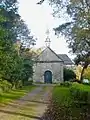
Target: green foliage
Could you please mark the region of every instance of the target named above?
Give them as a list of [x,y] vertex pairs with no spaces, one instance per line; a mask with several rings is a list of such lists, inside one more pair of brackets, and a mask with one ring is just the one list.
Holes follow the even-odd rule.
[[33,80],[29,80],[31,81],[27,80],[29,81],[25,80],[24,83],[25,86],[28,86],[33,84]]
[[57,5],[54,7],[56,10],[55,14],[59,13],[60,15],[62,14],[61,9],[62,9],[65,14],[63,14],[64,16],[62,17],[64,17],[66,13],[67,15],[70,19],[69,21],[66,21],[66,23],[64,23],[58,27],[53,30],[55,30],[55,34],[59,35],[60,34],[64,35],[67,40],[68,45],[69,49],[70,47],[72,51],[77,56],[75,60],[75,63],[78,64],[81,62],[83,62],[83,69],[81,73],[81,77],[80,80],[82,81],[83,79],[84,69],[86,69],[90,63],[90,7],[89,3],[90,4],[89,0],[63,0],[65,1],[61,0],[50,0],[52,4]]
[[16,26],[17,18],[18,20],[20,16],[19,15],[17,11],[18,11],[17,2],[17,0],[11,2],[10,0],[6,1],[8,0],[3,1],[0,1],[0,7],[1,5],[0,10],[0,15],[2,15],[5,19],[5,20],[1,22],[0,20],[1,24],[1,25],[5,31],[6,29],[8,33],[3,35],[6,35],[2,37],[4,38],[1,39],[6,40],[10,40],[8,41],[12,40],[14,43],[16,40],[16,36],[18,35],[15,34],[15,30],[14,29]]
[[[73,85],[70,89],[70,91],[73,101],[76,102],[85,104],[86,102],[86,105],[89,101],[88,100],[88,93],[90,90],[87,90],[84,89],[86,87],[83,86],[76,83],[74,84]],[[90,87],[88,88],[90,89]],[[82,86],[82,87],[81,87],[81,86]],[[83,87],[83,89],[82,88]]]
[[89,81],[90,79],[90,66],[88,67],[87,68],[84,73],[84,78],[88,79]]
[[69,91],[69,88],[68,88],[64,86],[65,87],[59,87],[61,86],[58,87],[56,86],[53,91],[53,99],[59,104],[66,105],[67,107],[70,103],[71,99]]
[[3,92],[7,92],[11,90],[11,84],[5,80],[2,81],[1,79],[0,84],[0,91],[1,89],[0,94]]
[[59,87],[61,86],[57,87],[58,86],[54,87],[51,101],[49,107],[48,105],[48,110],[46,112],[44,116],[44,120],[47,120],[45,119],[50,120],[48,119],[55,120],[67,120],[65,119],[70,120],[71,116],[70,117],[71,113],[69,106],[70,107],[72,103],[72,101],[70,95],[69,88],[65,87]]
[[16,13],[17,15],[17,9],[15,9],[16,7],[15,5],[13,9],[13,5],[17,4],[16,3],[15,1],[12,2],[4,0],[6,1],[2,2],[4,1],[0,2],[0,6],[3,6],[0,9],[0,34],[1,32],[0,39],[0,74],[1,78],[5,79],[12,83],[11,81],[12,81],[14,75],[11,74],[15,74],[14,71],[16,71],[16,67],[18,71],[17,65],[19,65],[18,61],[20,61],[19,58],[18,53],[17,55],[17,51],[15,51],[13,44],[13,43],[16,38],[14,34],[13,29],[15,26],[15,19],[17,18]]
[[21,56],[20,51],[20,47],[18,51],[16,50],[15,45],[14,45],[17,39],[21,39],[25,41],[27,38],[27,41],[30,40],[29,42],[30,46],[33,41],[33,43],[35,42],[33,38],[30,37],[30,33],[27,27],[27,26],[21,18],[18,13],[17,0],[12,1],[10,0],[3,0],[5,1],[0,1],[0,78],[6,80],[12,84],[12,87],[18,87],[22,86],[22,81],[20,80],[27,80],[30,76],[31,78],[33,73],[33,69],[32,58],[28,59],[27,59],[25,55],[25,57]]
[[66,82],[60,83],[60,86],[66,87],[70,87],[72,84],[72,83],[68,81],[64,81]]
[[76,83],[73,83],[72,86],[68,87],[68,88],[66,87],[62,87],[58,86],[54,87],[52,96],[51,103],[48,108],[48,109],[45,114],[44,117],[44,119],[50,120],[48,119],[57,120],[62,120],[60,119],[67,120],[65,119],[69,120],[71,119],[76,120],[74,119],[82,120],[87,119],[89,112],[90,111],[89,104],[88,104],[90,100],[90,86],[85,85]]
[[24,59],[23,63],[24,67],[23,72],[24,73],[23,76],[24,74],[23,79],[24,79],[28,80],[30,76],[31,78],[33,74],[33,68],[32,70],[33,62],[33,61],[28,60],[30,59]]
[[82,82],[85,71],[88,67],[88,66],[90,63],[90,52],[87,53],[83,55],[82,54],[80,55],[81,54],[77,55],[77,56],[74,60],[76,65],[81,64],[82,68],[82,70],[80,74],[80,76],[81,74],[80,79]]
[[70,69],[64,68],[64,81],[68,81],[72,80],[76,78],[76,74],[74,73],[75,72]]
[[[65,11],[68,15],[71,19],[72,17],[71,21],[67,22],[66,23],[61,25],[57,28],[54,30],[59,33],[59,32],[64,34],[68,39],[69,47],[71,47],[73,52],[76,53],[82,53],[82,55],[84,51],[87,51],[87,53],[90,47],[90,42],[89,37],[90,39],[89,31],[90,33],[89,29],[89,25],[90,25],[89,21],[90,17],[89,18],[90,14],[90,7],[88,2],[86,1],[88,0],[83,1],[83,0],[74,1],[76,0],[72,1],[74,0],[69,1],[69,0],[63,2],[63,0],[60,1],[62,2],[57,2],[58,6],[57,4],[57,8],[59,6],[61,9],[61,6],[66,7],[66,11]],[[56,1],[58,0],[53,0]]]
[[21,88],[23,87],[22,80],[17,80],[15,83],[15,88],[18,88],[16,89]]
[[16,82],[14,81],[20,80],[21,74],[20,74],[22,66],[22,60],[18,55],[16,51],[14,52],[13,50],[11,54],[9,52],[7,56],[6,54],[4,58],[4,62],[2,61],[0,74],[1,74],[3,79],[5,79],[11,83],[12,83],[12,85]]
[[[83,79],[84,70],[89,66],[90,62],[90,4],[89,0],[48,0],[50,4],[54,9],[54,18],[56,14],[57,15],[59,16],[57,17],[61,17],[63,13],[63,18],[69,17],[67,18],[70,18],[66,20],[66,22],[60,25],[56,28],[54,28],[55,34],[57,35],[61,34],[64,35],[67,40],[68,46],[74,54],[76,54],[77,58],[76,56],[75,61],[76,65],[82,62],[83,63],[82,65],[83,67],[80,78],[81,83]],[[42,4],[45,0],[41,0],[38,4]]]
[[32,57],[27,49],[24,48],[24,51],[22,51],[21,55],[23,59],[23,64],[21,72],[21,79],[23,83],[23,85],[29,83],[28,81],[30,77],[31,79],[33,75],[33,62]]
[[34,86],[25,86],[19,89],[17,89],[11,90],[7,92],[1,92],[0,97],[0,105],[4,104],[5,105],[13,101],[14,100],[15,100],[20,98],[29,92],[36,87]]

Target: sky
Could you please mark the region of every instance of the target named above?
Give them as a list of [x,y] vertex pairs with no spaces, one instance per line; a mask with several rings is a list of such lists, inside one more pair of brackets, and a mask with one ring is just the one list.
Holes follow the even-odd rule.
[[58,25],[63,23],[64,21],[65,23],[65,19],[61,18],[60,19],[53,17],[52,12],[53,14],[53,9],[48,5],[49,4],[45,2],[45,3],[41,5],[37,5],[36,3],[40,1],[38,0],[19,0],[19,12],[22,18],[28,26],[29,29],[31,29],[32,36],[33,34],[37,39],[36,45],[35,48],[45,47],[45,41],[47,36],[46,33],[46,32],[48,28],[50,33],[49,35],[51,42],[51,46],[50,44],[51,49],[53,49],[56,53],[61,54],[66,54],[72,59],[73,59],[73,55],[69,53],[68,54],[69,50],[68,45],[66,42],[65,38],[62,36],[58,38],[57,37],[54,33],[53,28],[57,27]]

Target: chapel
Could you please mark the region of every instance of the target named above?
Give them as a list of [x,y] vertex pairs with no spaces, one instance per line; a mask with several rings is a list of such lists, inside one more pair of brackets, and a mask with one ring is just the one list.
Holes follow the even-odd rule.
[[42,83],[59,83],[64,81],[63,76],[63,69],[64,67],[69,65],[73,65],[73,63],[69,57],[65,54],[56,54],[50,47],[50,42],[51,42],[48,36],[47,37],[45,43],[46,41],[46,47],[41,53],[35,60],[34,71],[33,77],[33,81],[39,83],[39,82]]

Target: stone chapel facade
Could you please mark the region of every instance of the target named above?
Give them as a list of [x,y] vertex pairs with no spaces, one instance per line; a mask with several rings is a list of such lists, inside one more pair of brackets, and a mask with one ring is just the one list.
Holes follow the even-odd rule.
[[63,78],[63,69],[66,63],[67,64],[72,64],[72,62],[68,56],[64,54],[63,56],[62,54],[60,58],[60,54],[58,55],[49,47],[47,47],[37,58],[35,61],[34,70],[33,81],[39,83],[39,82],[42,83],[59,83],[64,81]]

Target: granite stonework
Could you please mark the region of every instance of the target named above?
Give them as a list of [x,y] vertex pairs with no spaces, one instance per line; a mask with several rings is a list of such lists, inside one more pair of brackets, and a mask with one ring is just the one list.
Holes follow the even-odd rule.
[[44,75],[45,71],[49,71],[48,70],[52,72],[52,83],[58,83],[63,82],[63,64],[61,63],[37,63],[35,66],[34,71],[35,69],[33,78],[34,82],[40,82],[44,83]]
[[52,72],[52,83],[58,83],[63,82],[63,71],[64,61],[58,57],[58,56],[55,52],[50,49],[52,48],[47,47],[37,58],[36,62],[35,60],[34,70],[33,81],[36,82],[40,82],[44,83],[44,75],[45,71],[49,71],[48,70]]

